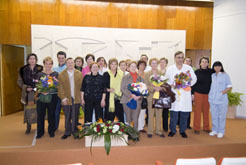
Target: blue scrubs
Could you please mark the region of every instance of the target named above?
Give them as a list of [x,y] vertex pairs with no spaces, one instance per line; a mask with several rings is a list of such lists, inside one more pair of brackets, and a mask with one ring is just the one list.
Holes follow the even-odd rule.
[[228,108],[228,99],[227,94],[222,94],[222,91],[226,89],[227,88],[232,87],[231,81],[229,76],[228,74],[224,72],[221,72],[216,75],[216,73],[213,73],[212,76],[212,81],[210,90],[209,95],[209,100],[212,118],[212,131],[214,131],[217,133],[221,133],[224,135],[225,130],[226,116]]

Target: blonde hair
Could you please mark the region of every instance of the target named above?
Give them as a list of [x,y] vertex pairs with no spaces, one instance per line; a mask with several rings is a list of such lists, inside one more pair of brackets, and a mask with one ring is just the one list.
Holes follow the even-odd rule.
[[44,66],[46,62],[51,62],[52,66],[53,64],[53,60],[49,55],[47,58],[46,56],[43,60],[43,62]]
[[159,64],[159,60],[156,58],[151,58],[149,61],[149,65],[151,65],[152,61],[157,61],[158,65]]
[[112,58],[110,59],[109,60],[108,65],[109,69],[111,69],[110,66],[113,62],[116,62],[118,68],[118,60],[116,58]]
[[134,64],[132,63],[136,64],[137,67],[137,62],[135,61],[130,61],[128,65],[129,65],[130,68],[131,64]]

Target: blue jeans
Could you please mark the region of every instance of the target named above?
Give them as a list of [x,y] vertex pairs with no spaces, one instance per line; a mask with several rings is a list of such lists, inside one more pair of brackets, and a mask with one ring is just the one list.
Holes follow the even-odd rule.
[[55,130],[57,130],[59,126],[60,115],[61,109],[61,100],[59,97],[58,99],[55,112]]
[[212,120],[212,131],[216,131],[215,132],[224,134],[225,130],[226,120],[226,116],[228,108],[228,104],[226,103],[224,104],[210,104]]
[[187,128],[187,123],[188,117],[190,112],[182,112],[170,111],[170,123],[169,127],[171,132],[176,133],[177,131],[176,132],[176,127],[178,120],[179,112],[180,114],[180,127],[179,131],[180,133],[184,133]]

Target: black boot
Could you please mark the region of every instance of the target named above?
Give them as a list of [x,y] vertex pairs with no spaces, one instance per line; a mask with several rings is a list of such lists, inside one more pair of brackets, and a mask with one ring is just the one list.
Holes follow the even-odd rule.
[[27,128],[25,134],[30,134],[31,128],[31,124],[27,123]]

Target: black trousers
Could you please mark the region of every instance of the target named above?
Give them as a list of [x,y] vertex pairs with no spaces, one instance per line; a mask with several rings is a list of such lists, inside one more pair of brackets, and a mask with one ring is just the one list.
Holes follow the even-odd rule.
[[49,134],[53,134],[55,130],[55,113],[57,102],[58,99],[57,94],[53,94],[52,97],[52,99],[50,103],[46,103],[40,102],[38,99],[37,104],[37,135],[43,135],[45,131],[44,132],[45,126],[44,122],[45,120],[46,110],[47,108],[48,114],[48,132]]
[[145,124],[148,125],[148,106],[146,109],[146,113]]
[[163,109],[162,114],[162,121],[163,129],[164,131],[168,131],[168,125],[169,127],[168,122],[168,118],[169,110],[167,109]]
[[93,111],[95,108],[95,113],[96,121],[99,121],[97,120],[101,118],[102,120],[103,118],[103,108],[101,106],[101,99],[85,99],[85,123],[92,122]]
[[109,120],[114,121],[115,117],[116,116],[120,122],[124,123],[124,111],[123,106],[120,102],[120,100],[116,100],[115,98],[115,112],[109,112],[109,108],[107,108],[109,107],[105,108],[105,120]]

